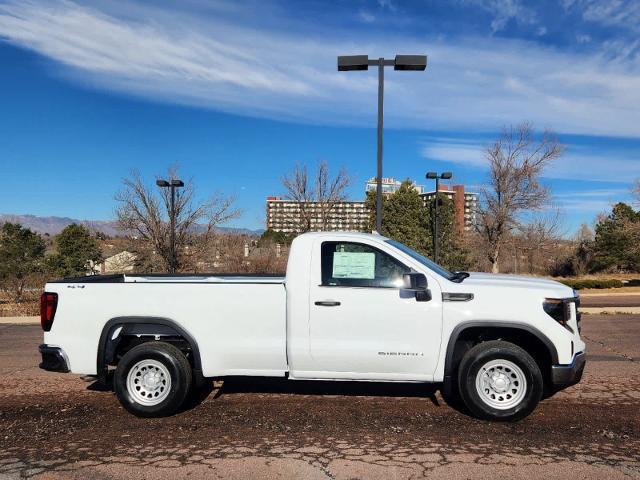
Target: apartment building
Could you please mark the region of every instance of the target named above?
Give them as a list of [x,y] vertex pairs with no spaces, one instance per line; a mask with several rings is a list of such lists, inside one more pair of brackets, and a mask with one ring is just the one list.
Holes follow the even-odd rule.
[[[465,191],[464,185],[453,185],[451,189],[446,185],[440,185],[439,188],[440,193],[445,195],[453,201],[455,209],[455,222],[456,230],[460,233],[471,230],[476,222],[476,215],[478,203],[478,194]],[[435,196],[435,190],[422,193],[421,195],[425,203],[433,200]]]
[[[364,201],[345,201],[336,203],[328,212],[325,204],[318,202],[299,202],[275,196],[269,196],[266,200],[266,229],[287,233],[295,233],[303,231],[367,231],[369,226],[369,212]],[[455,220],[456,230],[460,233],[472,229],[476,220],[477,200],[477,194],[465,191],[464,185],[454,185],[450,190],[448,185],[440,185],[440,192],[449,196],[454,203],[455,209]],[[397,181],[392,178],[383,178],[383,195],[389,196],[399,189],[402,182]],[[435,191],[424,192],[424,187],[414,183],[414,187],[422,197],[425,204],[435,196]],[[375,190],[376,182],[374,177],[366,183],[366,190]]]
[[[403,182],[397,180],[392,177],[384,178],[383,176],[382,181],[382,192],[384,196],[388,196],[394,193],[399,189]],[[375,192],[377,188],[377,179],[373,177],[366,182],[365,190],[366,192],[371,191]],[[424,186],[415,183],[411,181],[415,190],[422,195],[424,192]]]
[[328,212],[327,205],[320,202],[300,202],[289,200],[274,196],[268,196],[266,204],[266,228],[285,233],[296,233],[304,230],[319,231],[367,231],[369,219],[369,211],[366,207],[364,201],[346,201],[335,203]]

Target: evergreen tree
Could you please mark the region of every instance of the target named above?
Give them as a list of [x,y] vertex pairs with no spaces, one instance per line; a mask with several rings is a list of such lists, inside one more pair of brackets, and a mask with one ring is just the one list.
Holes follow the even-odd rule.
[[627,204],[620,202],[613,207],[611,214],[599,221],[595,228],[595,239],[593,243],[593,251],[594,255],[593,270],[612,270],[635,271],[640,270],[640,255],[638,248],[640,241],[640,212],[636,212]]
[[45,251],[45,242],[38,234],[18,224],[5,223],[0,231],[0,281],[4,289],[12,291],[16,300],[19,301],[30,276],[42,271]]
[[[462,239],[456,231],[455,224],[455,206],[453,201],[445,194],[439,192],[438,227],[439,259],[440,264],[453,271],[467,270],[469,267],[470,262],[468,253],[462,243]],[[429,202],[428,207],[432,219],[435,215],[435,198]],[[430,222],[429,229],[429,233],[432,239],[433,231],[433,222]]]
[[[404,181],[398,191],[387,198],[383,198],[383,218],[381,234],[398,241],[425,255],[431,255],[430,238],[430,218],[428,210],[424,207],[423,200],[409,181]],[[368,192],[366,202],[370,212],[370,225],[373,230],[375,223],[375,192]]]
[[[387,198],[383,198],[383,211],[382,230],[381,234],[400,242],[428,257],[433,258],[433,212],[434,200],[426,207],[423,200],[410,181],[406,179],[397,191]],[[456,237],[454,224],[455,212],[453,202],[444,195],[440,193],[439,218],[439,227],[438,231],[440,256],[439,262],[444,266],[456,270],[464,269],[468,263],[465,252],[461,247]],[[366,204],[370,212],[369,228],[373,229],[375,224],[375,192],[367,192]]]
[[276,231],[271,229],[266,229],[258,240],[258,246],[263,246],[275,243],[278,243],[282,245],[290,245],[296,235],[283,232]]
[[81,225],[71,224],[63,229],[54,239],[57,253],[49,257],[48,262],[53,273],[60,276],[80,276],[89,273],[93,273],[92,264],[99,263],[102,259],[102,253],[97,241],[91,234],[87,228]]

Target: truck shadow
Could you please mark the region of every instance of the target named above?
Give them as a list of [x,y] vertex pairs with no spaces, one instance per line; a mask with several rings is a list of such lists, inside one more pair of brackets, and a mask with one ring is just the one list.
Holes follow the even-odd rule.
[[425,397],[430,399],[435,406],[441,405],[435,395],[438,389],[436,385],[416,383],[361,382],[353,381],[331,381],[289,380],[284,378],[242,377],[227,377],[221,382],[217,382],[212,391],[215,391],[213,399],[225,395],[252,393],[307,395],[362,396],[385,397]]
[[[226,377],[217,381],[204,380],[199,385],[195,386],[180,411],[184,412],[195,408],[210,397],[214,400],[224,395],[251,394],[275,394],[298,395],[335,396],[402,397],[427,398],[437,407],[443,406],[443,402],[435,395],[439,389],[438,384],[340,381],[289,380],[285,378],[259,377]],[[89,378],[84,379],[88,382],[92,381],[86,388],[91,391],[113,392],[112,376],[108,376],[106,385]],[[448,402],[448,405],[459,411],[465,411],[453,402]]]

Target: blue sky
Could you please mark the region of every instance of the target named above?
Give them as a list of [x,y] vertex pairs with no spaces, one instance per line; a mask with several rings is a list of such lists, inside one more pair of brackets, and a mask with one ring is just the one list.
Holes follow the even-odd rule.
[[385,55],[423,53],[430,57],[427,72],[387,72],[385,90],[385,176],[421,180],[427,170],[453,170],[455,182],[477,187],[487,180],[483,150],[504,126],[524,121],[555,131],[567,148],[564,156],[544,173],[554,193],[554,202],[563,209],[567,235],[618,200],[629,200],[630,183],[640,175],[640,3],[636,0],[563,0],[532,2],[505,0],[402,1],[398,0],[292,1],[277,0],[148,2],[99,0],[91,1],[0,1],[0,164],[5,181],[0,189],[0,213],[51,215],[91,219],[111,219],[121,178],[134,168],[152,180],[177,161],[184,177],[192,177],[203,197],[215,191],[235,196],[243,214],[233,226],[262,228],[265,196],[283,194],[279,178],[297,162],[311,165],[325,159],[333,170],[345,167],[353,178],[351,197],[362,199],[365,180],[375,174],[376,72],[336,72],[337,54]]

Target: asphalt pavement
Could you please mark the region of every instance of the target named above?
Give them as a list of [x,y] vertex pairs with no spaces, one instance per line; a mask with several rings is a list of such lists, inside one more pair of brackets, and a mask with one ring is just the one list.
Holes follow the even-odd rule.
[[431,386],[406,384],[302,382],[276,380],[236,379],[219,382],[183,412],[166,419],[138,419],[123,410],[112,393],[90,378],[39,371],[37,345],[43,340],[40,328],[32,325],[0,325],[0,479],[27,478],[47,479],[224,478],[310,478],[315,479],[392,478],[504,478],[515,479],[640,478],[640,315],[585,315],[583,331],[588,347],[588,363],[582,383],[542,402],[533,415],[518,423],[501,424],[478,421],[447,405]]

